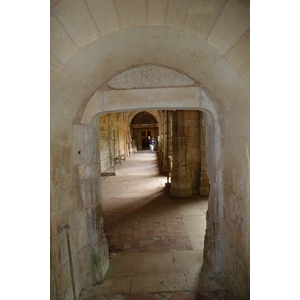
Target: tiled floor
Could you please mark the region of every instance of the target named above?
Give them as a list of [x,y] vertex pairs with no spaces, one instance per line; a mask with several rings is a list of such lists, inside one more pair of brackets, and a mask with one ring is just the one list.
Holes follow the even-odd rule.
[[[192,250],[193,248],[188,234],[179,211],[162,192],[161,196],[154,199],[130,199],[125,207],[120,211],[117,209],[113,210],[114,206],[110,203],[111,210],[107,208],[108,205],[104,205],[104,213],[105,229],[109,245],[109,252],[137,252],[141,251],[154,252],[160,252],[174,250]],[[114,199],[114,203],[121,201],[125,202],[127,200],[121,199]],[[139,204],[134,204],[134,201]]]
[[[185,200],[173,198],[169,195],[169,191],[165,189],[166,176],[159,174],[156,157],[156,154],[151,154],[147,151],[141,151],[126,159],[126,161],[116,165],[117,176],[108,178],[102,181],[103,210],[105,231],[109,244],[109,253],[124,252],[168,252],[171,250],[176,250],[181,251],[194,249],[180,211],[179,206]],[[204,214],[207,209],[207,199],[202,199],[198,197],[191,198],[198,206]]]
[[140,300],[156,299],[165,300],[197,300],[216,299],[214,294],[209,295],[199,291],[199,276],[202,264],[204,239],[206,224],[207,198],[196,196],[189,198],[175,198],[170,195],[169,190],[165,188],[166,174],[160,174],[157,163],[157,155],[148,151],[139,151],[116,165],[117,176],[102,177],[101,187],[104,222],[104,230],[109,244],[110,262],[110,267],[103,282],[88,288],[81,293],[80,299],[85,300]]

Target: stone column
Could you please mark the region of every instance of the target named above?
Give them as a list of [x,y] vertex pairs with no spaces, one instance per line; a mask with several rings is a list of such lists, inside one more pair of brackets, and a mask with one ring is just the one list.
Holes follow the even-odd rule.
[[199,182],[199,165],[200,161],[199,140],[199,120],[198,111],[177,111],[173,113],[173,119],[172,156],[173,162],[171,186],[171,194],[178,197],[189,197],[193,194],[198,194]]
[[101,174],[100,165],[99,142],[99,129],[98,124],[94,126],[86,125],[74,125],[74,149],[79,149],[74,155],[74,163],[78,170],[78,175],[80,186],[80,190],[82,202],[86,211],[87,235],[88,243],[90,251],[90,259],[91,267],[95,282],[99,282],[103,280],[109,265],[108,244],[104,232],[104,228],[102,212],[101,191]]
[[209,180],[206,171],[206,133],[205,124],[204,113],[201,111],[199,111],[199,118],[200,142],[200,174],[199,191],[199,195],[204,196],[208,196],[209,194],[210,189],[209,184]]

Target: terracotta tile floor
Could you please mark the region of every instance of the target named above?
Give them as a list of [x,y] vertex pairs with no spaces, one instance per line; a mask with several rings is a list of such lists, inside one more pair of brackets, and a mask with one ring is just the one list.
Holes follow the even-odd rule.
[[[150,251],[158,252],[174,250],[192,250],[193,248],[181,216],[178,210],[172,204],[170,199],[164,197],[164,193],[161,196],[154,199],[131,199],[128,201],[121,198],[117,198],[108,205],[104,205],[104,210],[105,230],[109,244],[109,248],[110,252],[117,252],[122,251],[127,252]],[[122,205],[126,201],[127,205],[120,210],[117,203],[122,201]]]
[[[151,154],[147,151],[139,151],[116,166],[117,176],[103,177],[102,186],[104,229],[108,240],[110,253],[121,252],[168,252],[171,250],[194,250],[178,206],[178,199],[174,198],[169,195],[169,191],[165,189],[166,175],[160,175],[158,170],[156,154]],[[207,200],[202,199],[198,196],[195,201],[201,210],[205,213],[207,209]]]

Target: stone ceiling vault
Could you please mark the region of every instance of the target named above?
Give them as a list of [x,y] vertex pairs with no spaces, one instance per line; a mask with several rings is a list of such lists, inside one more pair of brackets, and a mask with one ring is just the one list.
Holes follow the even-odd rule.
[[249,13],[249,6],[242,2],[233,0],[225,1],[206,1],[202,0],[182,1],[140,1],[128,0],[125,5],[122,1],[95,1],[91,0],[81,1],[62,0],[51,2],[51,132],[54,133],[54,123],[57,131],[64,131],[65,125],[72,123],[94,93],[102,84],[121,72],[133,66],[147,64],[160,65],[183,73],[201,83],[218,102],[219,107],[231,110],[248,104],[249,96],[249,28],[250,24]]

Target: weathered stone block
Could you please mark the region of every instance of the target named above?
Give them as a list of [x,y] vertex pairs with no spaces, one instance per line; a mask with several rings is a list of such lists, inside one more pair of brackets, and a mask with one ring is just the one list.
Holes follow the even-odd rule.
[[103,36],[109,33],[116,31],[119,27],[119,23],[115,7],[112,1],[106,0],[101,0],[97,1],[91,0],[87,0],[87,3],[94,20],[99,29],[101,36]]
[[58,3],[53,12],[63,25],[64,28],[72,39],[76,46],[80,47],[84,47],[84,45],[93,41],[99,36],[98,31],[89,13],[89,9],[85,2],[79,1],[66,0]]
[[53,14],[50,18],[50,47],[51,51],[62,63],[66,63],[70,58],[73,55],[78,51],[77,47],[54,15]]
[[163,25],[165,20],[165,16],[167,9],[167,0],[148,0],[148,25]]
[[179,73],[173,70],[172,70],[158,66],[150,66],[146,65],[130,69],[118,75],[108,82],[109,86],[114,89],[145,88],[150,88],[152,87],[159,88],[157,87],[192,86],[195,82],[189,78],[185,75]]
[[235,67],[240,73],[242,73],[250,68],[250,30],[249,28],[246,32],[240,39],[226,54],[226,56],[228,59]]
[[168,7],[166,16],[165,23],[166,26],[170,26],[175,28],[179,28],[183,27],[187,12],[189,0],[183,0],[179,2],[175,0],[169,0],[168,3]]
[[185,24],[185,28],[191,31],[196,31],[198,36],[202,39],[205,40],[210,32],[218,17],[224,5],[224,1],[212,0],[208,2],[204,0],[193,0],[190,2],[189,11],[186,20]]
[[115,4],[119,21],[122,28],[126,28],[131,27],[147,25],[147,9],[146,0],[129,0],[125,2],[121,1],[115,1]]
[[249,27],[250,21],[250,7],[239,1],[233,0],[229,0],[226,4],[221,14],[208,39],[208,43],[216,47],[222,54],[226,53],[231,46],[240,38]]

